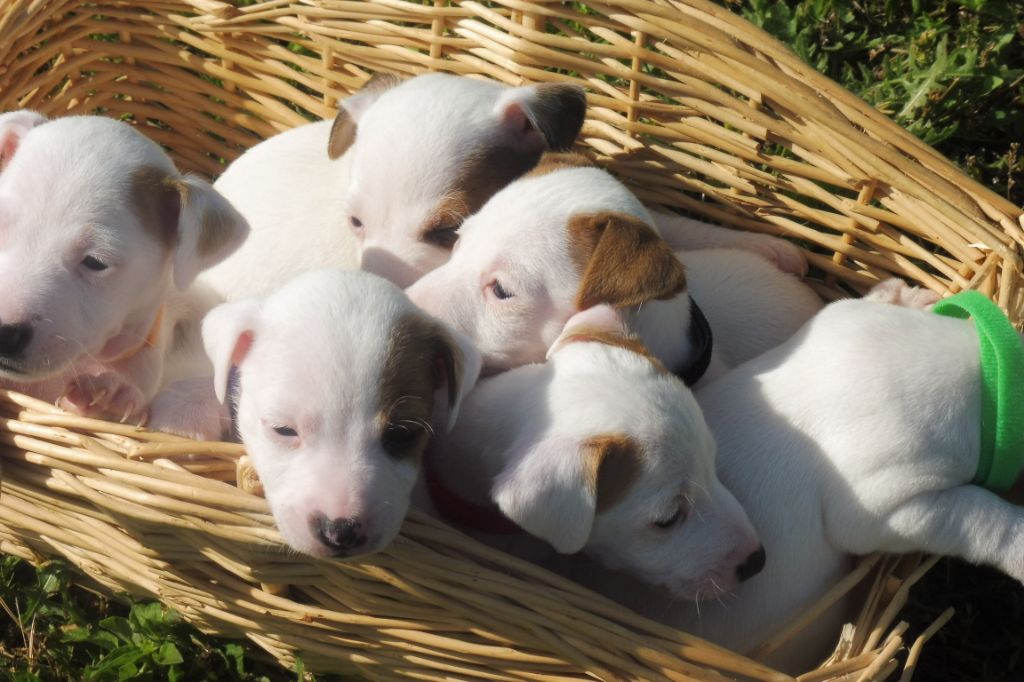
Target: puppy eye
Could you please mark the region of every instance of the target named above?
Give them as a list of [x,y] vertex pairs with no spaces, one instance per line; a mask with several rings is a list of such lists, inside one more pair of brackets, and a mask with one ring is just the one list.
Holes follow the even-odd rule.
[[515,295],[500,284],[496,279],[490,286],[495,297],[501,300],[507,300]]
[[670,517],[652,522],[654,526],[660,529],[668,529],[676,525],[683,520],[685,516],[683,507],[681,504]]
[[427,231],[423,236],[424,241],[449,251],[453,249],[458,239],[458,234],[459,224],[442,224]]
[[91,271],[97,272],[101,272],[108,269],[108,265],[97,258],[91,255],[84,258],[81,263],[82,266]]
[[363,225],[362,221],[358,218],[352,215],[350,218],[351,225],[353,229],[362,229]]
[[295,428],[288,426],[276,426],[272,427],[274,432],[280,436],[290,438],[299,436]]
[[383,445],[388,450],[394,452],[408,450],[419,443],[420,439],[425,435],[426,429],[420,424],[413,422],[408,423],[396,424],[390,424],[385,427],[382,436]]

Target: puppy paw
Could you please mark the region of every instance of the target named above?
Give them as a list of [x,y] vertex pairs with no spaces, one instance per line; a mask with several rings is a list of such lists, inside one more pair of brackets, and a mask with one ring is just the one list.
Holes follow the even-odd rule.
[[228,421],[214,392],[212,379],[206,377],[180,381],[163,388],[154,398],[150,405],[148,427],[153,430],[161,431],[197,440],[222,440],[229,426]]
[[775,265],[780,271],[802,277],[806,275],[808,270],[808,261],[802,250],[795,245],[783,239],[766,235],[751,234],[745,236],[735,247],[756,253]]
[[80,376],[67,386],[62,397],[58,401],[58,405],[67,411],[87,417],[112,420],[139,425],[145,424],[146,418],[146,397],[138,387],[128,382],[120,375],[113,372],[106,372],[101,374]]
[[912,286],[900,278],[891,278],[881,282],[873,287],[864,297],[864,299],[882,303],[886,303],[903,307],[925,309],[937,302],[942,297],[926,288]]

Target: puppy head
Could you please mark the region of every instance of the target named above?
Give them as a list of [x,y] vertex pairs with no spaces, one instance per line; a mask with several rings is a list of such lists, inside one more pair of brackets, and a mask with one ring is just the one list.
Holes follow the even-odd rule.
[[502,511],[527,531],[545,540],[561,553],[585,552],[609,568],[623,571],[689,600],[730,589],[752,572],[748,558],[758,553],[760,545],[745,512],[717,478],[714,467],[715,444],[692,394],[681,382],[637,350],[635,340],[587,323],[567,331],[552,356],[556,379],[549,397],[556,412],[551,426],[497,478],[492,494]]
[[19,381],[33,381],[59,373],[83,354],[108,362],[140,346],[147,338],[170,286],[187,287],[199,272],[221,260],[238,246],[248,231],[247,224],[211,186],[194,178],[181,176],[158,146],[124,123],[94,116],[69,117],[48,122],[28,111],[0,116],[0,286],[7,292],[0,303],[0,375]]
[[203,340],[214,365],[218,397],[229,400],[228,378],[231,366],[238,368],[237,429],[253,460],[283,538],[293,549],[316,556],[353,556],[382,549],[395,537],[405,516],[423,451],[434,432],[449,428],[479,371],[479,359],[469,343],[417,309],[394,285],[367,273],[325,270],[302,275],[264,300],[248,299],[222,305],[210,312],[203,324]]
[[496,83],[443,74],[429,74],[403,81],[393,77],[375,77],[358,93],[343,102],[333,127],[328,153],[335,159],[348,151],[351,161],[345,221],[360,239],[362,269],[381,275],[404,287],[448,259],[462,221],[477,210],[497,191],[532,168],[545,150],[569,148],[583,124],[586,103],[582,90],[571,85],[548,84],[511,88]]
[[413,301],[469,336],[483,355],[485,368],[493,372],[541,360],[572,314],[603,303],[621,309],[652,300],[675,296],[685,288],[685,269],[652,227],[643,205],[621,184],[600,169],[570,167],[523,179],[507,187],[462,226],[458,245],[449,262],[416,282],[408,291]]

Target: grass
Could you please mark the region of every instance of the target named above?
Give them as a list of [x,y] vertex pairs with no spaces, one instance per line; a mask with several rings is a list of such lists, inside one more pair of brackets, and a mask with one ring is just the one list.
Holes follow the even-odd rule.
[[[1019,205],[1024,204],[1024,0],[791,0],[718,0],[722,4],[769,31],[816,68],[860,96],[936,148],[985,185]],[[55,561],[36,569],[12,557],[2,557],[0,561],[0,635],[0,681],[28,682],[58,680],[221,680],[245,682],[316,679],[300,670],[288,671],[267,662],[249,646],[204,636],[158,603],[121,603],[72,586],[69,566]],[[1024,679],[1024,588],[995,572],[945,560],[915,590],[903,616],[912,623],[912,637],[951,604],[958,614],[927,647],[915,679],[931,682],[978,680],[997,682]]]

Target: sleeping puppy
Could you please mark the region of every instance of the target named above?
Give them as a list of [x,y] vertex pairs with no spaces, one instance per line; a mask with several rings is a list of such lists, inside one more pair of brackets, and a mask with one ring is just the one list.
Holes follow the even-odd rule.
[[[242,250],[203,278],[228,299],[270,291],[298,273],[319,267],[359,268],[379,274],[404,287],[448,259],[462,221],[502,188],[534,167],[544,151],[569,149],[583,125],[586,106],[583,90],[565,83],[510,87],[491,81],[434,73],[403,80],[391,75],[377,74],[357,93],[343,100],[336,119],[302,126],[261,142],[232,163],[215,185],[249,220],[254,231]],[[658,225],[678,248],[742,247],[762,254],[789,272],[804,272],[807,263],[797,247],[777,238],[720,228],[670,214],[656,214]]]
[[711,377],[784,341],[821,307],[821,301],[809,288],[752,253],[721,249],[679,254],[686,266],[657,233],[645,208],[627,188],[601,169],[578,165],[577,158],[551,157],[550,162],[500,192],[462,226],[457,246],[449,262],[420,279],[407,292],[414,302],[469,336],[483,355],[485,368],[492,372],[542,360],[570,317],[577,312],[603,303],[626,311],[629,326],[670,370],[681,373],[704,361],[709,346],[694,334],[700,319],[694,301],[705,311],[715,338],[706,376]]
[[[723,602],[667,609],[665,593],[647,589],[621,576],[600,576],[592,570],[581,575],[585,581],[639,611],[741,652],[750,652],[813,603],[849,569],[849,556],[881,551],[898,553],[918,551],[952,556],[996,568],[1024,583],[1024,510],[971,483],[980,461],[981,385],[978,336],[973,323],[877,302],[888,297],[884,293],[869,300],[831,303],[788,342],[695,392],[718,446],[717,473],[749,515],[768,553],[764,571]],[[824,633],[835,634],[844,614],[831,612],[799,634],[797,642],[772,654],[767,661],[789,670],[804,669],[826,646]],[[912,294],[911,306],[930,302]]]
[[324,270],[303,274],[264,299],[250,298],[220,305],[204,319],[202,335],[215,372],[216,396],[235,412],[234,425],[252,460],[283,538],[295,550],[315,556],[350,557],[382,549],[395,537],[405,516],[424,448],[434,433],[444,433],[455,420],[461,401],[476,381],[480,359],[466,341],[417,309],[395,285],[368,273]]
[[[607,327],[601,318],[616,315],[605,305],[575,315],[553,346],[548,363],[526,365],[482,381],[464,402],[458,427],[438,439],[427,458],[427,488],[438,511],[449,518],[456,509],[480,509],[451,520],[485,532],[482,538],[509,550],[511,541],[523,558],[542,559],[544,554],[522,546],[514,532],[479,523],[497,510],[523,530],[564,554],[584,553],[610,568],[619,569],[685,599],[718,595],[756,574],[764,563],[764,552],[745,513],[715,475],[715,444],[690,391],[633,338]],[[512,535],[487,535],[500,529]],[[447,503],[454,496],[460,507]]]
[[125,123],[97,116],[73,116],[50,121],[32,111],[17,111],[0,115],[0,285],[5,293],[0,303],[0,373],[5,385],[89,416],[141,421],[162,376],[164,357],[177,319],[194,314],[186,292],[199,272],[223,259],[240,245],[249,228],[242,217],[204,181],[179,174],[162,149]]

